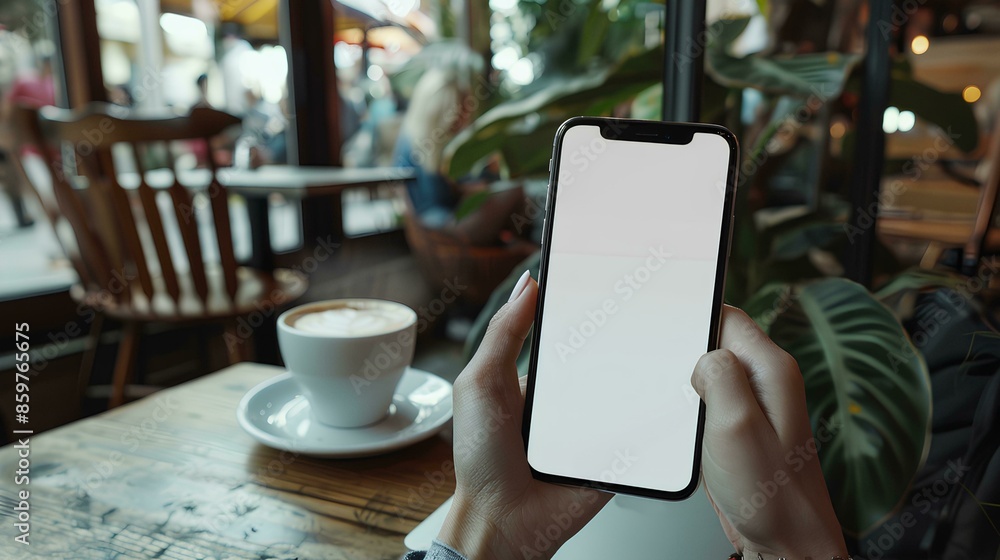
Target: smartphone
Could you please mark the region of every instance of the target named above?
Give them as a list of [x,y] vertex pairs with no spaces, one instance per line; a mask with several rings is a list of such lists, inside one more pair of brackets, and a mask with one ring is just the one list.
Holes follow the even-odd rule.
[[738,168],[738,144],[732,132],[717,125],[583,117],[567,120],[556,134],[543,227],[538,301],[533,331],[523,428],[527,459],[535,479],[661,499],[681,500],[695,492],[698,482],[705,407],[689,383],[696,362],[707,351],[717,348]]

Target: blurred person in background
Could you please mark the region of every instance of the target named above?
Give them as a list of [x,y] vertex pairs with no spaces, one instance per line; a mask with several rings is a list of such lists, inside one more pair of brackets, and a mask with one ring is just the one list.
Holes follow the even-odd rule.
[[356,133],[350,137],[344,148],[345,167],[384,167],[393,165],[394,152],[401,121],[398,101],[388,79],[372,81],[367,89],[373,92]]
[[492,193],[479,208],[460,220],[456,219],[455,210],[464,198],[489,188],[487,181],[482,178],[469,178],[455,182],[445,174],[443,167],[443,155],[445,147],[460,131],[471,123],[473,109],[476,105],[472,92],[472,71],[460,64],[439,64],[426,70],[416,84],[401,126],[395,150],[394,166],[415,168],[417,178],[407,182],[407,192],[417,219],[421,220],[424,227],[446,231],[473,245],[499,245],[504,231],[512,231],[511,216],[524,214],[525,198],[523,190],[519,185]]
[[197,107],[212,108],[212,104],[208,100],[208,75],[205,73],[201,73],[196,79],[196,85],[198,93],[196,102],[192,105],[192,109]]
[[109,88],[108,93],[108,100],[113,104],[123,107],[130,108],[134,106],[134,99],[127,84],[119,84]]
[[[209,145],[205,140],[191,140],[184,143],[190,150],[195,159],[197,167],[204,167],[208,165]],[[205,108],[214,108],[208,100],[208,74],[202,73],[196,79],[196,85],[198,92],[198,96],[196,102],[192,105],[190,109]]]
[[245,93],[247,110],[242,121],[242,132],[236,142],[233,165],[237,167],[254,168],[266,163],[285,163],[287,159],[285,133],[287,122],[278,105],[266,101],[249,88]]
[[21,105],[39,108],[49,105],[55,105],[55,88],[51,58],[43,55],[40,59],[39,69],[20,73],[13,83],[5,98],[5,106],[4,115],[8,114],[9,108],[15,105]]
[[241,67],[241,58],[247,53],[253,52],[253,47],[243,36],[239,25],[231,22],[223,24],[222,54],[220,61],[220,66],[224,96],[225,110],[231,114],[241,116],[248,110],[245,85],[244,84],[244,73]]
[[[0,122],[5,130],[10,126],[14,108],[20,106],[29,107],[37,109],[46,106],[55,105],[55,87],[51,57],[44,56],[39,59],[39,70],[31,69],[19,73],[4,95],[2,105],[0,105]],[[18,227],[23,228],[32,225],[33,221],[28,215],[22,194],[21,184],[17,174],[13,172],[9,159],[12,154],[3,154],[0,158],[3,186],[11,200]]]

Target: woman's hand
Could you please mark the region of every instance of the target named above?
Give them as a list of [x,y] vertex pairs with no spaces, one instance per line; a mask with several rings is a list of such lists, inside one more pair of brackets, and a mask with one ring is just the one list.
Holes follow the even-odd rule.
[[547,558],[589,521],[610,499],[611,495],[590,489],[556,486],[533,479],[526,458],[521,429],[524,403],[523,388],[519,385],[515,361],[532,324],[538,287],[526,271],[513,290],[510,301],[494,316],[475,356],[456,381],[454,389],[454,448],[457,485],[454,501],[438,538],[470,559],[481,560],[512,558]]
[[[778,557],[828,559],[838,555],[847,558],[846,546],[826,488],[817,454],[817,440],[812,434],[807,413],[803,381],[795,360],[771,341],[744,312],[727,306],[723,315],[720,349],[706,354],[698,363],[692,378],[693,385],[706,404],[707,413],[703,444],[702,469],[707,492],[727,535],[737,549],[753,560],[759,552],[768,560]],[[831,434],[817,433],[820,442],[827,441]]]

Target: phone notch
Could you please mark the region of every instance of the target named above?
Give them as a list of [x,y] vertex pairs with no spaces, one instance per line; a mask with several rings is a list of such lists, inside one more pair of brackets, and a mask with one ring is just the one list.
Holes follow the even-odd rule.
[[692,141],[695,129],[687,127],[662,127],[663,123],[653,122],[619,121],[600,126],[601,137],[610,140],[648,142],[681,145],[687,145]]

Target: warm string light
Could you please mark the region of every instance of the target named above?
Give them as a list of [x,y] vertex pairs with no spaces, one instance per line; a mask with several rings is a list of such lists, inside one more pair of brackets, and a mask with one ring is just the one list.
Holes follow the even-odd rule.
[[840,139],[845,135],[846,131],[846,127],[844,123],[840,122],[834,122],[830,127],[830,134],[832,138],[836,139]]
[[970,85],[962,90],[962,96],[965,101],[969,103],[973,103],[980,99],[982,94],[980,89],[974,85]]
[[918,35],[913,38],[911,42],[911,49],[913,53],[917,55],[924,54],[929,48],[929,40],[926,36],[922,35]]

